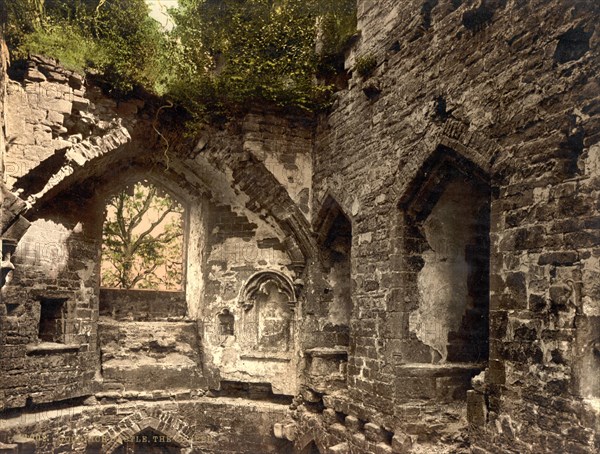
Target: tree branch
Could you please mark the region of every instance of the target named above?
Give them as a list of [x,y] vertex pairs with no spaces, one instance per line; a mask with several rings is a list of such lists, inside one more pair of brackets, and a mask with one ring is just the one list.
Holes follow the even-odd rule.
[[161,214],[161,215],[156,221],[152,223],[148,229],[141,233],[137,240],[133,244],[133,250],[135,251],[146,236],[150,234],[166,217],[169,213],[175,212],[174,209],[176,205],[175,203],[171,203],[167,210]]
[[131,234],[134,229],[141,221],[144,215],[150,208],[153,200],[156,193],[156,188],[152,187],[149,191],[147,196],[143,204],[141,209],[136,213],[130,222],[128,229],[128,233]]

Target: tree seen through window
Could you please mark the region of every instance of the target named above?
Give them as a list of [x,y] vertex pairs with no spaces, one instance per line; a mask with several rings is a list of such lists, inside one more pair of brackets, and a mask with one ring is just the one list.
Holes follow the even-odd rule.
[[101,283],[102,287],[134,289],[181,290],[183,282],[183,207],[168,194],[144,180],[127,187],[112,198],[107,204],[103,229]]

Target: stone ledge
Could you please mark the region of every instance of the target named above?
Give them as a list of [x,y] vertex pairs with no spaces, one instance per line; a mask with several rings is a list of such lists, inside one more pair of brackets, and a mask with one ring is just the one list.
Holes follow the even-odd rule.
[[27,355],[35,355],[54,354],[63,353],[78,352],[82,348],[81,344],[65,344],[50,342],[41,342],[43,343],[32,345],[28,345],[26,348]]
[[418,363],[408,363],[400,365],[395,368],[396,373],[400,376],[423,376],[432,377],[454,375],[460,375],[471,372],[480,371],[486,368],[486,363],[450,363],[440,364]]
[[246,352],[241,354],[240,357],[241,359],[252,360],[271,361],[282,362],[290,362],[291,358],[289,353],[264,352],[255,351],[257,352]]
[[338,346],[337,347],[327,348],[315,348],[307,349],[304,351],[306,355],[313,357],[321,357],[344,356],[348,356],[348,347]]

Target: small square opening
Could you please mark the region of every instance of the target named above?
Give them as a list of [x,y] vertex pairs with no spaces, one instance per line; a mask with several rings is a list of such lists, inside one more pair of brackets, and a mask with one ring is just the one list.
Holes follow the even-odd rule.
[[66,303],[66,299],[60,298],[42,298],[40,301],[41,306],[39,328],[39,339],[43,342],[65,343],[66,327],[66,311],[67,307]]

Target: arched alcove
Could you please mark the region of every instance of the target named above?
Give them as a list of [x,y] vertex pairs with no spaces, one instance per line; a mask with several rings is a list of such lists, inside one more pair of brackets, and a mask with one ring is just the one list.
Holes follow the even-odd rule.
[[305,335],[305,350],[307,386],[317,392],[326,393],[345,388],[347,384],[347,370],[350,339],[350,325],[353,309],[352,280],[352,222],[338,202],[331,194],[327,193],[315,218],[314,226],[317,242],[320,251],[321,267],[315,268],[312,280],[315,297],[305,305],[305,326],[311,326],[313,331]]
[[405,289],[409,302],[409,331],[422,345],[415,350],[414,362],[422,362],[427,357],[431,363],[480,363],[487,360],[489,344],[489,268],[490,188],[486,175],[474,165],[448,148],[440,147],[425,164],[415,179],[401,203],[406,215],[404,241],[405,265],[409,284]]
[[323,264],[325,269],[327,286],[324,290],[323,298],[329,305],[328,317],[332,325],[340,327],[347,332],[352,312],[351,258],[352,240],[352,226],[350,221],[334,198],[328,195],[324,202],[318,220],[318,239],[322,250]]
[[116,454],[182,454],[182,446],[174,441],[168,436],[153,428],[147,427],[128,439],[118,448],[113,452]]
[[174,414],[160,411],[153,416],[149,416],[142,412],[135,413],[122,419],[115,428],[110,437],[101,437],[102,443],[100,452],[108,454],[135,454],[140,453],[181,454],[189,452],[192,444],[188,426]]
[[241,291],[240,303],[243,308],[241,327],[242,337],[241,341],[243,348],[255,351],[279,353],[289,352],[292,346],[294,331],[294,312],[296,304],[296,298],[294,289],[290,279],[280,273],[273,271],[265,271],[254,274],[248,281]]

